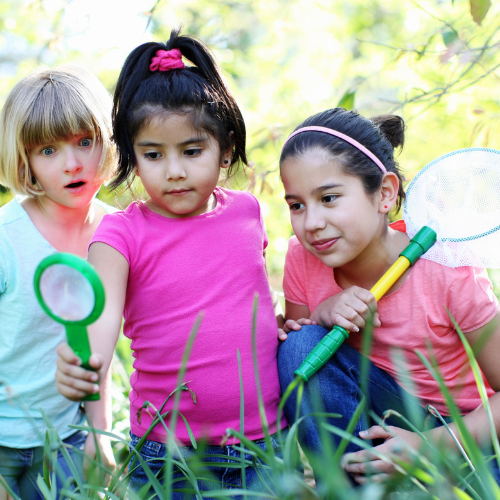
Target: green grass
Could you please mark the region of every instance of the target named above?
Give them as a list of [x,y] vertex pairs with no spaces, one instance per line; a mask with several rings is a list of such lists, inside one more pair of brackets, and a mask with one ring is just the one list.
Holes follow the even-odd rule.
[[[205,492],[198,489],[198,479],[213,480],[204,466],[208,464],[208,455],[204,454],[204,445],[191,436],[192,444],[197,451],[193,457],[183,458],[172,438],[168,442],[169,452],[164,461],[164,484],[151,471],[138,452],[142,444],[142,440],[130,451],[128,445],[128,373],[122,368],[130,363],[130,350],[125,342],[116,352],[113,365],[114,433],[105,433],[91,428],[91,432],[107,434],[111,437],[118,466],[115,472],[105,470],[98,456],[93,465],[93,471],[85,482],[79,478],[73,465],[73,478],[67,479],[61,498],[88,500],[93,499],[127,499],[152,498],[147,490],[151,489],[161,499],[169,499],[178,486],[178,482],[172,479],[174,468],[181,470],[188,484],[187,491],[191,491],[195,498],[226,498],[238,494],[247,499],[262,498],[289,500],[298,499],[360,500],[367,499],[500,499],[500,489],[488,470],[488,459],[498,460],[500,456],[490,413],[491,436],[495,439],[494,456],[485,456],[459,418],[459,411],[444,383],[430,348],[426,354],[417,353],[440,386],[452,416],[456,421],[463,447],[457,446],[455,452],[443,448],[422,436],[422,448],[410,454],[407,461],[381,455],[380,459],[393,462],[398,472],[385,483],[370,481],[362,487],[353,488],[339,466],[341,457],[347,443],[351,441],[366,449],[367,443],[351,434],[355,422],[366,409],[363,397],[347,431],[343,431],[326,422],[326,418],[334,418],[335,415],[322,413],[318,407],[317,417],[324,420],[321,426],[325,448],[324,457],[309,457],[322,486],[321,492],[314,488],[298,471],[300,457],[297,444],[297,432],[301,419],[294,423],[286,436],[280,435],[281,458],[277,456],[271,444],[260,388],[261,382],[257,376],[257,387],[259,391],[259,412],[265,437],[268,442],[267,452],[244,436],[244,394],[241,376],[241,361],[238,354],[240,370],[240,429],[228,429],[227,436],[239,438],[240,444],[234,447],[241,452],[239,459],[229,466],[242,470],[242,490],[218,490]],[[54,457],[59,449],[70,461],[68,451],[47,418],[44,474],[38,477],[38,483],[45,499],[57,500],[55,477],[62,474]],[[169,396],[174,402],[171,412],[147,406],[157,416],[150,429],[157,423],[163,425],[168,435],[174,435],[177,418],[184,418],[177,410],[180,396],[187,388],[184,382],[185,369],[199,323],[197,319],[185,350],[176,388]],[[130,475],[127,465],[135,456],[135,463],[143,466],[149,479],[147,487],[136,495],[127,488]],[[260,474],[272,486],[265,492],[252,491],[244,482],[244,469],[248,466],[255,466]],[[483,380],[473,352],[457,324],[456,329],[466,348],[486,408],[489,409]],[[259,374],[255,343],[255,328],[258,303],[256,298],[254,305],[253,340],[254,373]],[[409,419],[390,411],[381,419],[371,413],[367,415],[384,426],[385,417],[399,417],[412,429]],[[371,342],[371,328],[367,328],[363,350],[368,352]],[[332,433],[344,439],[336,451],[332,445]],[[110,475],[109,488],[105,487],[105,475]],[[441,417],[431,406],[428,412]],[[245,452],[252,457],[251,461],[245,459]],[[300,394],[302,383],[296,383]],[[411,405],[415,403],[410,401],[408,410],[411,415]],[[290,387],[283,397],[287,397],[291,391]],[[17,496],[10,491],[11,496],[17,500]]]

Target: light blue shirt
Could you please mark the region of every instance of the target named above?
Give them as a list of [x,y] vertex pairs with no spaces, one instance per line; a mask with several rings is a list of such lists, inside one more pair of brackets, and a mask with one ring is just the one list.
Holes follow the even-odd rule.
[[[20,203],[20,198],[16,198],[0,209],[0,445],[15,448],[28,448],[44,445],[46,426],[41,413],[42,408],[63,440],[77,431],[67,427],[71,424],[81,425],[85,419],[79,403],[72,402],[60,395],[56,388],[55,377],[57,355],[56,346],[66,339],[64,327],[50,318],[44,313],[35,296],[33,282],[35,270],[42,259],[56,251],[39,232]],[[111,208],[99,201],[107,210]]]

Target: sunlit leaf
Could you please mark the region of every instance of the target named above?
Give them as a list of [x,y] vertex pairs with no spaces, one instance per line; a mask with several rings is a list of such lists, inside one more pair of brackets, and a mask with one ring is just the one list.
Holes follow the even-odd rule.
[[445,45],[445,46],[449,48],[458,38],[458,34],[454,31],[448,30],[449,31],[444,31],[442,34],[443,41]]
[[486,16],[491,5],[491,0],[470,0],[470,8],[473,19],[479,26]]
[[339,101],[337,105],[338,107],[342,107],[348,110],[350,110],[354,108],[355,96],[356,91],[346,91]]

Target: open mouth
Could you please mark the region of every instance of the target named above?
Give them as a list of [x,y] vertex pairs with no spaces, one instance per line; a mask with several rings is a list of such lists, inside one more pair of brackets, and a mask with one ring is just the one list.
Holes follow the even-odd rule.
[[68,184],[64,187],[72,189],[77,188],[82,186],[86,183],[83,181],[79,181]]

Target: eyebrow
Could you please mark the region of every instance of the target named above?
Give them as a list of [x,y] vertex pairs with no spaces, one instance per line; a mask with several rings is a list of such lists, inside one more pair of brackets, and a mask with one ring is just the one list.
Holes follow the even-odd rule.
[[[183,146],[194,143],[206,142],[208,139],[208,137],[194,137],[182,142],[177,145],[182,146]],[[159,143],[150,141],[144,141],[137,143],[138,148],[139,147],[156,147],[163,146],[163,143]]]
[[[344,186],[343,184],[335,183],[331,184],[320,186],[312,191],[313,194],[318,194],[326,190],[333,189]],[[297,197],[296,195],[292,194],[287,194],[289,195],[285,195],[285,200],[287,201],[290,199],[296,199]]]

